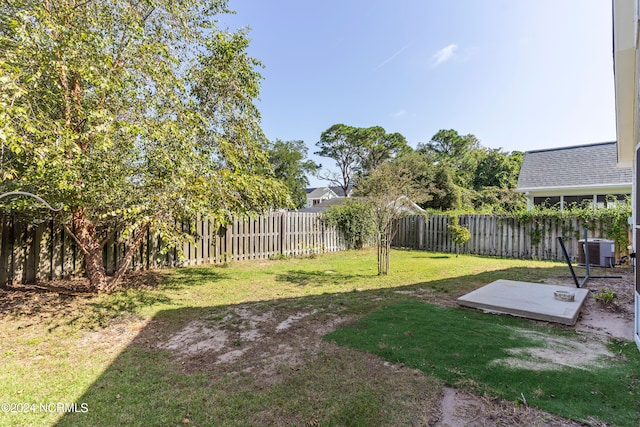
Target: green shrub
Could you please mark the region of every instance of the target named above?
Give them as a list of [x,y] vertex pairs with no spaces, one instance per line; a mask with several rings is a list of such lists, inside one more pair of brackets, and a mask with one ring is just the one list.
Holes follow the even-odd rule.
[[347,249],[361,249],[373,234],[375,229],[371,209],[366,203],[356,199],[349,199],[344,204],[331,207],[324,213],[323,218],[329,226],[335,226],[343,233]]
[[456,256],[458,256],[459,246],[461,246],[468,242],[471,236],[471,234],[467,227],[459,224],[459,217],[454,215],[449,217],[449,222],[448,229],[451,235],[452,241],[457,245],[456,250]]

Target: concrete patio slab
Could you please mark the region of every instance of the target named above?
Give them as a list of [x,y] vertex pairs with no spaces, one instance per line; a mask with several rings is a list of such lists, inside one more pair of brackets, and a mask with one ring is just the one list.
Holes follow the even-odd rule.
[[[458,304],[490,312],[495,312],[533,319],[559,323],[567,325],[574,325],[589,293],[589,289],[553,285],[549,285],[506,280],[498,280],[469,293],[457,299]],[[557,290],[575,294],[575,299],[571,301],[558,300],[554,295]]]

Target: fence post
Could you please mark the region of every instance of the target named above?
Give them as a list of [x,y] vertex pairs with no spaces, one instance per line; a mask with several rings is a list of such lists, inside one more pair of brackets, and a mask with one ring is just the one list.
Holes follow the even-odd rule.
[[279,228],[280,228],[279,232],[280,236],[280,255],[286,255],[288,247],[287,242],[288,238],[287,233],[288,233],[286,219],[284,214],[280,214]]

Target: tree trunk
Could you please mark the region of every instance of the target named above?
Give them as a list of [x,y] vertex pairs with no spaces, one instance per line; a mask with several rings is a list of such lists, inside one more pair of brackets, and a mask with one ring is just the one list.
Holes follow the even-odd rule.
[[96,236],[94,224],[87,218],[86,208],[81,208],[72,213],[72,220],[74,229],[73,234],[84,256],[86,273],[89,280],[91,289],[96,292],[105,291],[109,282],[103,262],[102,255],[102,245],[96,241]]
[[388,275],[390,270],[390,256],[391,244],[390,240],[387,240],[385,248],[385,275]]
[[147,234],[150,227],[150,222],[145,223],[137,231],[135,237],[129,246],[123,258],[119,263],[114,275],[110,277],[106,274],[106,270],[104,266],[102,254],[104,242],[98,242],[95,227],[91,221],[87,218],[86,209],[82,208],[72,213],[73,231],[65,226],[66,230],[75,240],[84,256],[86,275],[89,280],[91,289],[95,292],[109,292],[115,290],[121,279],[128,269],[135,253],[142,243]]
[[383,233],[378,236],[378,255],[377,259],[378,263],[378,275],[386,275],[389,273],[390,261],[390,248],[391,242],[387,233]]
[[138,230],[136,235],[120,263],[116,271],[106,286],[105,291],[110,291],[115,290],[122,277],[128,269],[135,253],[142,243],[148,232],[150,225],[148,222]]

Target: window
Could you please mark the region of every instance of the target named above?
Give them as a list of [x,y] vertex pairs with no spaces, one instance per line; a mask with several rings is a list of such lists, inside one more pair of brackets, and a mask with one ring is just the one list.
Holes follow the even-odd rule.
[[624,194],[616,194],[612,195],[598,195],[597,198],[598,207],[610,207],[615,206],[620,203],[625,203],[629,196]]
[[564,196],[564,208],[579,207],[584,207],[592,205],[594,199],[593,195],[582,195],[578,196]]
[[557,206],[555,207],[559,207],[560,203],[560,199],[559,195],[554,197],[534,197],[534,205],[539,206],[548,207],[546,208]]

